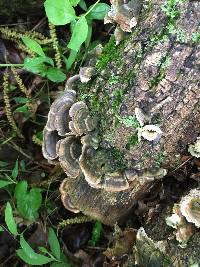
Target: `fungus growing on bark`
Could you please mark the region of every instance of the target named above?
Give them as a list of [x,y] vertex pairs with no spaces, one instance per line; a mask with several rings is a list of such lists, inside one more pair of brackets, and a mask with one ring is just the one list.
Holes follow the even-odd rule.
[[80,211],[73,205],[69,196],[67,193],[68,189],[67,191],[68,183],[68,179],[64,179],[61,184],[59,189],[61,194],[61,200],[65,208],[70,211],[74,213],[79,213]]
[[80,175],[80,169],[78,160],[81,153],[81,147],[80,140],[73,136],[67,136],[67,137],[57,142],[56,149],[57,154],[59,159],[60,164],[64,171],[67,175],[73,178],[75,178]]
[[93,75],[94,73],[94,68],[92,67],[82,67],[79,72],[80,78],[81,83],[85,83],[89,82],[89,81]]
[[49,161],[55,160],[58,157],[56,151],[56,145],[60,138],[58,135],[57,131],[49,131],[46,126],[43,131],[43,135],[42,152],[44,157]]
[[55,100],[52,104],[50,108],[50,110],[48,114],[48,120],[46,126],[47,129],[51,131],[55,131],[56,130],[60,136],[65,136],[65,135],[69,130],[68,123],[69,125],[69,110],[75,100],[76,92],[72,90],[67,90],[69,91],[66,91]]
[[96,122],[94,118],[93,118],[89,115],[89,111],[87,105],[82,101],[80,101],[75,103],[70,107],[69,114],[71,118],[71,120],[69,123],[69,127],[73,134],[80,136],[94,130],[96,126]]
[[138,131],[138,139],[140,142],[142,137],[143,138],[149,141],[153,141],[155,142],[159,141],[160,137],[161,137],[162,133],[161,129],[157,126],[153,125],[146,125],[142,128],[139,128]]
[[133,27],[135,27],[137,24],[138,19],[139,15],[142,5],[142,1],[140,0],[130,0],[127,4],[126,2],[125,4],[123,0],[112,0],[111,3],[111,8],[109,12],[107,14],[104,19],[104,24],[109,23],[116,23],[120,27],[122,31],[127,32],[131,32]]
[[199,228],[200,226],[200,189],[195,189],[193,190],[192,190],[185,196],[181,199],[180,206],[180,210],[182,214],[186,219],[188,222],[196,224],[194,225]]

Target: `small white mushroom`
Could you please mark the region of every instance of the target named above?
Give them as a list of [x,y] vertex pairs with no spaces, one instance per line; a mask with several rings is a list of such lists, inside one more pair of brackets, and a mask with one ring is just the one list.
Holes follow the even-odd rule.
[[153,141],[155,142],[159,141],[160,138],[163,132],[161,130],[158,126],[154,125],[146,125],[142,128],[139,128],[138,131],[138,139],[140,143],[142,137],[147,140],[149,141]]
[[90,80],[94,73],[94,68],[92,67],[82,67],[79,72],[80,78],[81,83],[86,83]]

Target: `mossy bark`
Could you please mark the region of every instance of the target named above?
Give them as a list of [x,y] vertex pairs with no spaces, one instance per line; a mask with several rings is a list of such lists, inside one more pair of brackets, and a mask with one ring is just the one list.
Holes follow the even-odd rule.
[[[79,95],[84,95],[88,101],[91,111],[99,113],[102,138],[102,145],[107,147],[111,146],[121,151],[127,161],[128,167],[135,168],[163,167],[169,169],[175,169],[180,163],[180,156],[187,152],[187,145],[195,141],[200,131],[200,89],[198,84],[199,74],[198,70],[199,46],[195,38],[198,34],[198,16],[200,9],[199,1],[160,1],[147,1],[142,10],[138,24],[133,33],[120,46],[115,46],[114,41],[110,41],[97,63],[97,78],[85,86],[79,87]],[[163,132],[161,139],[157,142],[153,143],[142,138],[141,142],[137,142],[137,128],[129,127],[123,121],[123,117],[135,115],[135,107],[139,107],[146,113],[152,117],[148,124],[158,125]]]

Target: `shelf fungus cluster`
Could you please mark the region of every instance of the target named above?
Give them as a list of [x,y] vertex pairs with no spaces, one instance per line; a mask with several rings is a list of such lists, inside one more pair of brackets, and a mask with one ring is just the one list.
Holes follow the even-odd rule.
[[51,105],[43,135],[43,142],[42,151],[44,156],[51,164],[55,164],[59,163],[67,176],[60,186],[61,198],[64,206],[69,210],[76,213],[80,211],[91,217],[99,220],[106,224],[112,225],[118,221],[123,220],[132,208],[142,196],[146,192],[150,189],[157,179],[159,179],[166,175],[166,170],[153,168],[146,170],[127,169],[122,171],[117,170],[113,167],[111,155],[99,145],[98,134],[98,120],[90,115],[87,105],[82,101],[76,101],[76,92],[73,90],[66,90]]
[[142,1],[140,0],[132,0],[128,1],[122,0],[111,0],[111,8],[107,15],[105,16],[104,20],[104,24],[111,23],[115,23],[118,25],[117,26],[114,33],[116,41],[118,45],[123,38],[125,32],[132,32],[132,30],[137,24],[138,19],[139,15],[142,5]]
[[175,205],[174,207],[172,216],[166,218],[166,223],[170,226],[176,229],[176,237],[177,241],[179,241],[182,246],[185,246],[187,242],[190,238],[196,231],[197,228],[200,228],[200,188],[198,188],[190,191],[186,196],[182,197],[180,203]]

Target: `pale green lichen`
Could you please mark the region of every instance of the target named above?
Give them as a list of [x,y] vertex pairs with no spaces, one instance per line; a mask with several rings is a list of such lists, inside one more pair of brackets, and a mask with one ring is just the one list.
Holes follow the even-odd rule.
[[190,144],[188,150],[189,153],[193,156],[197,158],[200,158],[200,138],[199,136],[194,144]]

